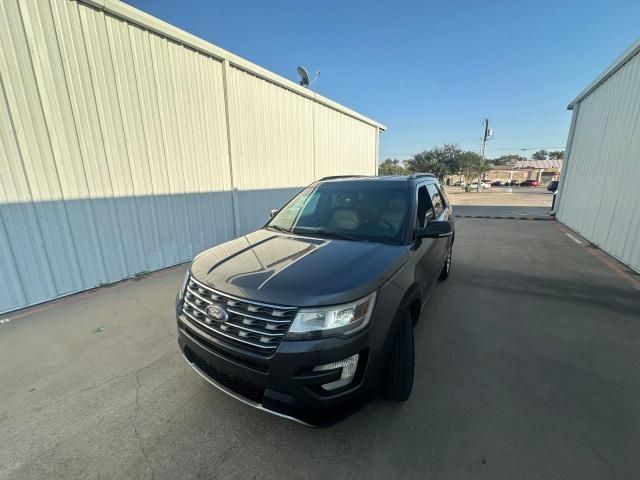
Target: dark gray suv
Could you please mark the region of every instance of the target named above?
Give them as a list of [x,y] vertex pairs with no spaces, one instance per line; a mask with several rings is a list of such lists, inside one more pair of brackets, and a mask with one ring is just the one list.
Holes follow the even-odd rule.
[[432,174],[418,174],[400,177],[327,177],[308,186],[276,213],[262,229],[202,252],[193,260],[177,298],[176,308],[180,347],[189,364],[208,381],[230,395],[257,408],[310,425],[328,424],[345,417],[379,392],[393,401],[407,401],[412,390],[414,370],[413,328],[437,280],[445,280],[449,276],[455,233],[451,208],[445,192]]

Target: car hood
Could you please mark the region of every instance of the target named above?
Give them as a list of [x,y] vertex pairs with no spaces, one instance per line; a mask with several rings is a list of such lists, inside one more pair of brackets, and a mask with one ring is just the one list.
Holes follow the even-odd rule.
[[298,306],[332,305],[350,301],[363,297],[376,289],[403,264],[408,246],[309,237],[276,233],[266,230],[260,230],[204,251],[195,258],[191,266],[191,272],[195,279],[226,294],[272,304]]

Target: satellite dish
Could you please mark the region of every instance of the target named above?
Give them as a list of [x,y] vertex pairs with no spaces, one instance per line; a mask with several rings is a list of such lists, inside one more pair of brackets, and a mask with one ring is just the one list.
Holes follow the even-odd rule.
[[297,70],[297,71],[301,79],[299,83],[300,85],[304,87],[309,86],[310,83],[308,74],[304,67],[298,65]]

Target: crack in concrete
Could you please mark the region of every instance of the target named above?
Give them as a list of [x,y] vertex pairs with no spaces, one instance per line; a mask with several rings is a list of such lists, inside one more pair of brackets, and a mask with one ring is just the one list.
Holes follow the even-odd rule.
[[81,389],[77,392],[86,392],[91,390],[105,385],[117,380],[126,378],[130,376],[133,372],[129,372],[127,373],[110,377],[102,381],[84,388]]
[[154,480],[156,474],[143,443],[143,439],[138,428],[138,417],[140,406],[139,398],[140,390],[142,385],[140,381],[140,373],[144,370],[152,367],[174,352],[174,348],[172,347],[152,362],[140,368],[135,371],[136,378],[135,405],[134,416],[132,422],[132,424],[134,435],[138,442],[139,449],[144,459],[145,463],[151,474],[151,480]]
[[549,386],[549,392],[551,399],[551,407],[555,410],[556,414],[572,427],[579,435],[582,439],[584,443],[592,453],[609,471],[610,475],[613,480],[618,480],[618,478],[613,463],[598,450],[584,431],[580,427],[579,423],[569,416],[562,413],[557,406],[558,402],[554,389]]
[[[135,374],[136,381],[135,400],[135,405],[134,416],[131,425],[133,428],[134,435],[138,443],[140,451],[149,470],[152,480],[155,480],[155,470],[153,467],[143,444],[143,440],[138,427],[138,416],[140,407],[140,403],[139,399],[140,389],[142,385],[140,381],[140,373],[144,370],[151,368],[176,351],[172,341],[171,346],[160,356],[151,362],[135,370],[119,375],[114,376],[97,383],[81,389],[77,392],[86,392],[110,383],[116,380],[128,378]],[[69,395],[74,393],[69,393],[59,398],[49,402],[36,408],[37,411],[50,406],[67,400]],[[9,417],[6,412],[0,419],[1,421]]]
[[166,316],[166,312],[157,312],[152,309],[139,300],[138,298],[131,296],[125,294],[124,297],[132,301],[139,306],[145,311],[150,314],[156,317],[159,317],[163,319],[163,324],[168,334],[168,335],[175,336],[175,332],[171,329],[167,322],[168,321],[174,321],[174,316],[172,315]]
[[132,423],[134,434],[138,442],[139,449],[150,472],[151,476],[151,480],[155,480],[155,470],[152,465],[143,444],[143,440],[138,429],[137,422],[138,418],[138,414],[140,406],[139,399],[139,393],[141,385],[140,378],[139,379],[140,372],[144,367],[136,371],[136,380],[135,403],[134,417]]
[[569,420],[571,424],[573,424],[575,429],[579,434],[589,449],[594,455],[597,458],[607,467],[613,480],[618,480],[618,478],[614,466],[611,461],[602,454],[599,451],[592,443],[588,436],[579,427],[573,420]]
[[[158,358],[150,363],[132,371],[122,374],[113,376],[95,384],[82,388],[77,392],[85,392],[99,387],[120,379],[124,379],[145,369],[149,368],[153,366],[169,355],[174,350],[173,346]],[[167,338],[173,337],[173,334],[158,338],[157,340],[163,340]],[[60,399],[40,407],[44,407],[56,402],[60,401]]]

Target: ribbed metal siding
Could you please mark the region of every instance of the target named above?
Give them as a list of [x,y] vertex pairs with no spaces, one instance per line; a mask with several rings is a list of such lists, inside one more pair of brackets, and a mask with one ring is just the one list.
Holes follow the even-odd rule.
[[295,94],[240,69],[229,68],[229,117],[234,177],[234,185],[237,189],[238,209],[240,213],[239,224],[239,233],[246,233],[267,220],[269,209],[278,208],[296,192],[314,180],[313,125],[312,111],[313,101]]
[[[188,260],[202,250],[251,230],[265,221],[269,208],[277,208],[295,192],[331,169],[317,168],[314,140],[323,136],[314,127],[314,111],[325,109],[335,114],[334,125],[341,123],[346,143],[365,140],[353,134],[364,127],[374,132],[378,128],[354,112],[327,107],[330,101],[294,91],[263,78],[272,74],[255,66],[258,77],[204,52],[217,48],[181,33],[191,42],[179,43],[175,29],[118,2],[104,1],[111,13],[87,5],[91,1],[49,0],[4,0],[0,2],[0,254],[0,313]],[[349,173],[375,173],[374,153],[367,160],[349,154],[368,155],[373,146],[344,151]],[[249,63],[232,56],[236,63]],[[188,46],[198,41],[198,49]],[[140,27],[149,21],[150,29]],[[171,34],[157,33],[164,28]]]
[[232,67],[230,71],[229,96],[231,146],[235,185],[237,192],[240,215],[239,224],[239,233],[247,233],[266,221],[270,209],[278,208],[300,189],[323,176],[345,174],[375,174],[376,156],[377,128],[264,80],[248,72]]
[[336,111],[317,104],[314,109],[315,135],[314,143],[315,147],[316,173],[318,178],[329,175],[352,174],[376,174],[377,160],[372,164],[372,159],[377,159],[377,132],[376,128],[343,115]]
[[612,255],[636,270],[640,271],[640,168],[640,55],[635,55],[595,90],[582,100],[575,112],[575,126],[568,159],[561,184],[558,217],[561,221]]
[[3,253],[0,263],[3,291],[0,295],[0,312],[185,261],[207,247],[232,238],[233,232],[221,63],[120,20],[74,2],[62,1],[41,2],[6,0],[0,4],[0,67],[3,93],[0,111],[1,220],[0,243]]

